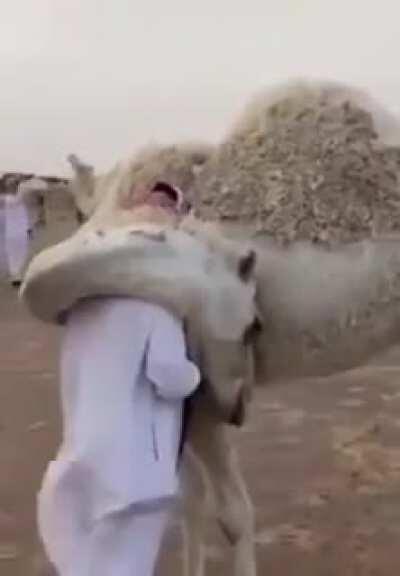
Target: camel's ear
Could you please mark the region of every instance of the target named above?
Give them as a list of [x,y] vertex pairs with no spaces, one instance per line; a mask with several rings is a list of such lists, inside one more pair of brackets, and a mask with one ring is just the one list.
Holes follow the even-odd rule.
[[93,166],[84,163],[77,155],[73,154],[68,154],[67,159],[71,166],[76,176],[80,176],[84,174],[89,176],[89,174],[93,175],[94,170]]
[[238,265],[238,274],[240,278],[243,282],[247,282],[251,280],[254,276],[255,269],[256,263],[257,258],[255,250],[249,250],[246,254],[240,257]]
[[74,178],[71,180],[69,188],[79,212],[86,217],[93,211],[94,206],[92,206],[94,197],[95,181],[94,168],[91,166],[82,162],[75,154],[70,154],[67,159],[71,166],[74,173]]

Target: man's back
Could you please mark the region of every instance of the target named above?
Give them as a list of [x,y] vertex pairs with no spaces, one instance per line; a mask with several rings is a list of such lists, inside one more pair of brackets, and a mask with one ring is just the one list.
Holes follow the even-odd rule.
[[67,382],[79,374],[80,379],[84,379],[86,370],[90,371],[90,378],[96,377],[103,379],[107,378],[120,389],[125,381],[129,383],[137,377],[142,365],[146,345],[153,327],[157,320],[157,316],[167,314],[164,310],[154,305],[129,298],[97,298],[81,302],[69,315],[63,339],[61,360],[62,378],[63,382]]
[[177,489],[176,462],[181,431],[182,401],[198,385],[199,377],[197,369],[187,360],[183,332],[180,322],[160,307],[130,298],[100,298],[83,302],[71,312],[66,325],[61,354],[61,379],[64,432],[63,449],[93,472],[98,480],[96,516],[113,507],[120,508],[131,502],[158,496],[174,495]]

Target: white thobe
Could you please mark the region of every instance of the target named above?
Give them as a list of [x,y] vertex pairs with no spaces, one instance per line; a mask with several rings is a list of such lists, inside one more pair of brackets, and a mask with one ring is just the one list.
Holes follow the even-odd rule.
[[12,195],[5,195],[5,247],[8,265],[8,270],[10,275],[13,280],[20,280],[22,275],[23,269],[27,261],[29,245],[28,231],[29,227],[29,218],[26,206],[22,199]]
[[8,271],[8,261],[6,256],[5,235],[5,199],[4,195],[0,194],[0,280],[4,276],[6,276]]
[[[183,398],[195,391],[200,379],[198,369],[187,359],[183,330],[180,322],[160,307],[128,298],[102,298],[81,303],[69,316],[62,345],[61,362],[61,386],[64,429],[63,442],[57,457],[48,467],[39,496],[38,507],[39,530],[50,560],[55,564],[61,576],[114,576],[136,574],[132,566],[142,566],[141,576],[152,574],[167,515],[162,505],[178,494],[177,464],[181,430]],[[114,552],[105,559],[103,552],[111,547]],[[153,541],[152,546],[145,545],[143,539]]]

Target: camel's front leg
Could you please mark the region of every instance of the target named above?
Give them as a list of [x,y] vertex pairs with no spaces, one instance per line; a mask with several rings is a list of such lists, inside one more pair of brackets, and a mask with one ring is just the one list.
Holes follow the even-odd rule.
[[205,546],[206,523],[209,511],[212,509],[209,499],[210,495],[210,489],[203,465],[196,456],[188,444],[185,449],[183,470],[184,476],[183,528],[183,576],[205,576],[206,553]]
[[203,540],[204,528],[201,523],[198,522],[198,517],[196,512],[193,514],[185,510],[185,515],[183,523],[183,572],[184,576],[205,576],[205,567],[206,561],[204,544]]
[[[233,576],[256,576],[255,540],[254,527],[254,512],[250,497],[241,471],[237,452],[230,439],[226,438],[225,442],[221,440],[221,450],[226,456],[226,462],[223,469],[219,468],[212,463],[208,467],[216,498],[217,513],[221,527],[225,533],[232,548],[232,572]],[[225,426],[224,433],[229,434],[229,430]],[[223,433],[220,429],[218,436]]]
[[207,415],[206,407],[198,407],[193,415],[190,433],[190,443],[195,453],[205,465],[215,498],[216,512],[217,519],[231,547],[233,554],[233,569],[231,573],[235,576],[256,576],[256,569],[253,507],[241,472],[237,455],[230,433],[229,427],[218,422],[212,417]]

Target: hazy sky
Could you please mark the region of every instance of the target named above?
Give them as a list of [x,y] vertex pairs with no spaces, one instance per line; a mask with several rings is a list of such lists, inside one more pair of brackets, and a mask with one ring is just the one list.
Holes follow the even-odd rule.
[[71,150],[79,153],[103,169],[147,142],[202,138],[215,140],[222,137],[234,115],[251,95],[262,87],[291,76],[314,76],[344,80],[369,87],[393,109],[400,113],[400,78],[398,74],[400,8],[396,0],[15,0],[0,0],[0,170],[16,169],[63,173],[66,169],[64,158]]

